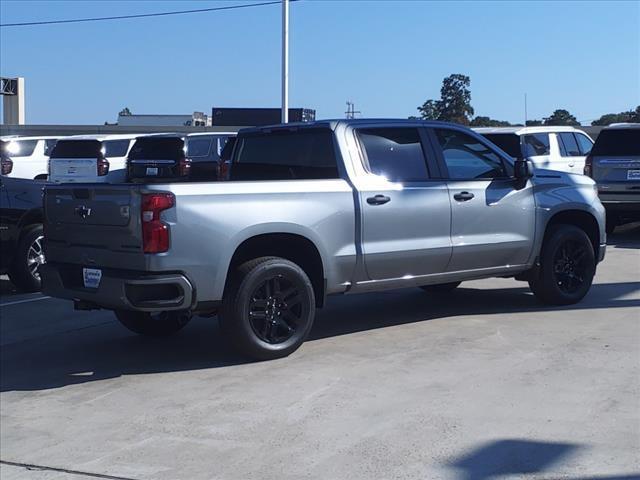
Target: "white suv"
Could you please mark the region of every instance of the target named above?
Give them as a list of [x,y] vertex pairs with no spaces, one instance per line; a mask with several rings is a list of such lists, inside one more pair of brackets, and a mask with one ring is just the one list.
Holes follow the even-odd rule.
[[126,181],[126,159],[130,149],[139,135],[135,134],[127,135],[84,135],[69,137],[59,141],[53,151],[49,163],[49,180],[58,183],[122,183]]
[[514,158],[523,158],[531,160],[535,167],[572,173],[583,174],[585,159],[591,150],[594,142],[586,133],[573,127],[553,126],[544,126],[542,127],[499,127],[475,128],[474,130],[499,147]]
[[49,156],[59,137],[45,136],[39,137],[32,136],[28,137],[2,137],[1,140],[5,143],[3,147],[6,151],[5,153],[13,160],[13,168],[11,172],[8,176],[16,178],[37,179],[44,179],[47,177]]

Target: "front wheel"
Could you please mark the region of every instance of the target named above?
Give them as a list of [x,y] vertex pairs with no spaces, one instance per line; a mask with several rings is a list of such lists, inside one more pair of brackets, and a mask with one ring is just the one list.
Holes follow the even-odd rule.
[[539,270],[534,278],[529,281],[530,288],[538,299],[545,303],[555,305],[567,305],[576,303],[582,299],[590,289],[595,273],[596,262],[593,246],[587,234],[581,229],[571,225],[554,225],[546,237],[541,253]]
[[116,310],[114,313],[121,324],[131,331],[140,335],[157,337],[170,335],[182,329],[191,319],[191,313],[183,311],[166,311],[155,313],[134,311],[122,310]]
[[302,268],[289,260],[277,257],[262,257],[244,263],[234,272],[224,296],[220,318],[221,326],[239,351],[251,358],[259,360],[267,360],[287,356],[300,347],[310,332],[315,314],[315,295],[310,279]]

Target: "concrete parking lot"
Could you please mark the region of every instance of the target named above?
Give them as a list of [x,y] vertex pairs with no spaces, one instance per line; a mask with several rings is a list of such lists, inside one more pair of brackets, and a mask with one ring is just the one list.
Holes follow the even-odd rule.
[[183,332],[169,339],[147,339],[134,336],[118,324],[110,312],[74,312],[69,302],[14,292],[6,279],[2,281],[1,315],[0,474],[3,480],[80,478],[163,479],[484,479],[497,478],[640,479],[640,224],[621,229],[614,235],[591,292],[580,305],[550,309],[537,303],[524,284],[503,278],[467,283],[450,295],[436,296],[417,289],[333,298],[318,315],[310,340],[288,359],[250,364],[233,354],[220,335],[215,319],[196,318]]

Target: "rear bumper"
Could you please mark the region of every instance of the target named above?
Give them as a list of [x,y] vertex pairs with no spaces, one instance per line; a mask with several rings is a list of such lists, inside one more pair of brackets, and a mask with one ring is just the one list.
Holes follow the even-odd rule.
[[150,312],[189,309],[195,304],[195,290],[187,278],[179,273],[154,274],[114,269],[103,269],[101,279],[98,288],[85,288],[83,284],[82,267],[77,265],[48,263],[41,266],[42,290],[45,295],[82,302],[86,308],[124,309]]

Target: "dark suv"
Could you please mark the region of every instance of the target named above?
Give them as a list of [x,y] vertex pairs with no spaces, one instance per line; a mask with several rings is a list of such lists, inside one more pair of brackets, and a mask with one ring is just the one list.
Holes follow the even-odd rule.
[[127,177],[129,181],[149,183],[156,181],[162,182],[173,181],[216,181],[220,178],[221,164],[221,154],[230,137],[235,137],[236,133],[204,133],[184,135],[175,134],[163,135],[156,135],[138,138],[128,155],[127,164]]
[[602,130],[585,162],[584,173],[596,181],[600,199],[606,210],[607,218],[607,232],[612,233],[616,226],[622,224],[640,220],[640,124],[615,124]]

